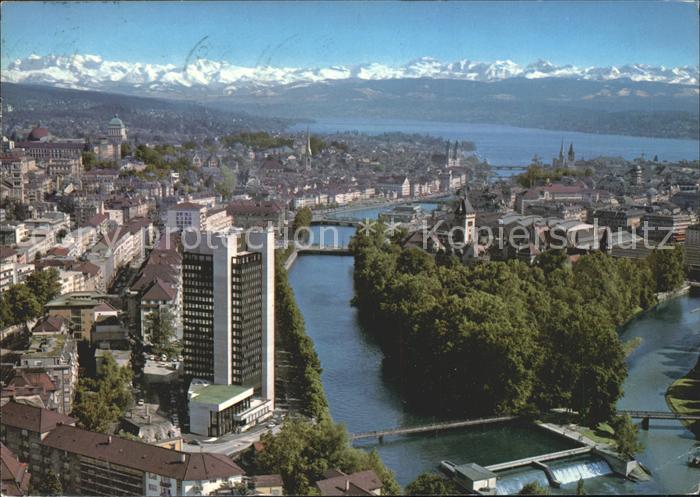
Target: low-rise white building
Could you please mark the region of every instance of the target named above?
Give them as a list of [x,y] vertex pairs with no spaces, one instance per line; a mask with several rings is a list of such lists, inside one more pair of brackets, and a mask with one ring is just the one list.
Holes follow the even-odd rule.
[[273,413],[272,400],[254,398],[254,389],[233,385],[216,385],[203,380],[193,379],[188,391],[188,404],[190,423],[190,432],[195,434],[218,437],[227,433],[244,431],[257,424],[271,417]]

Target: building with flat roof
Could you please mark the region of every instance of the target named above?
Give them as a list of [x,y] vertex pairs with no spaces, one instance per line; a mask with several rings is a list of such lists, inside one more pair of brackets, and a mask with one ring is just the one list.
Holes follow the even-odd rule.
[[241,432],[268,418],[272,415],[272,401],[267,399],[254,398],[254,389],[233,385],[217,385],[199,380],[193,380],[188,391],[188,400],[190,433],[217,437],[232,432]]
[[487,492],[495,490],[496,487],[497,475],[493,472],[475,463],[469,463],[461,465],[455,467],[455,480],[464,488],[470,492]]
[[183,234],[183,324],[185,376],[190,379],[201,379],[217,385],[235,385],[252,389],[263,399],[274,402],[274,231],[270,228],[256,233],[249,233],[245,236],[240,232],[215,233],[186,230]]
[[74,292],[58,296],[45,305],[45,309],[50,317],[61,317],[69,321],[69,326],[76,340],[90,340],[94,324],[99,318],[118,315],[118,310],[107,302],[109,295],[98,291],[84,291],[82,292]]
[[65,415],[71,412],[78,381],[78,354],[76,342],[67,335],[58,333],[51,335],[35,335],[31,337],[29,348],[20,358],[20,365],[15,367],[16,371],[37,372],[46,372],[50,377],[56,388],[55,397],[58,402],[57,410]]

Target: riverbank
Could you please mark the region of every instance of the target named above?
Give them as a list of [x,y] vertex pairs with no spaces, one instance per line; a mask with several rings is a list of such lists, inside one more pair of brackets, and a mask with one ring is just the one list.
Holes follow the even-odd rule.
[[345,205],[329,208],[313,209],[314,219],[326,216],[339,219],[353,218],[356,220],[363,220],[362,216],[358,218],[350,215],[357,212],[372,209],[387,209],[398,205],[407,204],[424,204],[437,203],[449,197],[453,194],[441,192],[424,196],[393,199],[379,198],[353,202]]
[[[306,332],[304,319],[297,304],[295,295],[289,283],[288,275],[285,265],[289,260],[284,256],[284,252],[279,251],[276,258],[275,290],[276,366],[277,404],[312,419],[321,419],[329,417],[328,404],[320,377],[321,371],[320,361],[312,341]],[[296,257],[296,250],[286,257]]]
[[[678,414],[687,414],[700,415],[700,356],[697,362],[693,368],[687,374],[673,382],[666,392],[666,400],[668,405],[672,411]],[[696,439],[700,440],[700,421],[694,421],[688,420],[683,422],[688,429],[695,435]]]

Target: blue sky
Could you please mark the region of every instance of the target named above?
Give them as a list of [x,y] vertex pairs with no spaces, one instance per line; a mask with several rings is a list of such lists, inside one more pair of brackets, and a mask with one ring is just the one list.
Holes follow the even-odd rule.
[[262,65],[308,67],[376,62],[397,65],[425,55],[444,61],[463,59],[489,61],[510,59],[523,65],[542,57],[557,64],[602,65],[633,63],[673,66],[698,64],[698,5],[691,3],[646,1],[491,2],[354,2],[187,2],[61,3],[2,2],[2,67],[13,59],[35,53],[40,55],[86,53],[97,54],[106,59],[136,62],[183,64],[189,55],[247,66]]

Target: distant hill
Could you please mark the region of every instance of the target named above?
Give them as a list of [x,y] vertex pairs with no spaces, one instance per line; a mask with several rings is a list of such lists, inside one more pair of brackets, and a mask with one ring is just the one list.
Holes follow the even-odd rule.
[[623,79],[596,81],[554,78],[529,79],[513,78],[491,82],[429,79],[347,80],[300,85],[287,85],[246,92],[210,100],[207,104],[217,108],[228,108],[253,112],[257,115],[294,116],[302,118],[325,117],[360,117],[491,123],[548,129],[642,136],[698,139],[700,132],[698,117],[699,100],[697,87]]
[[163,93],[161,98],[133,96],[139,88],[129,88],[127,95],[22,84],[2,83],[4,130],[40,121],[58,134],[75,137],[88,129],[100,129],[116,112],[126,122],[132,136],[150,140],[166,135],[177,137],[219,135],[244,129],[280,130],[293,121],[320,117],[406,119],[504,124],[525,127],[607,134],[673,138],[700,139],[698,86],[621,78],[603,81],[565,78],[536,78],[512,77],[488,82],[429,78],[384,79],[373,80],[357,79],[327,80],[317,82],[243,87],[228,96],[201,88],[186,101],[172,93]]
[[0,88],[2,100],[2,124],[3,134],[10,134],[14,128],[26,128],[40,122],[58,136],[80,137],[105,130],[106,123],[116,114],[126,122],[131,137],[147,141],[161,138],[165,139],[199,137],[230,133],[248,129],[280,130],[290,124],[291,120],[252,116],[244,112],[235,112],[230,109],[223,110],[190,101],[161,99],[82,90],[65,89],[36,85],[16,84],[3,82]]

